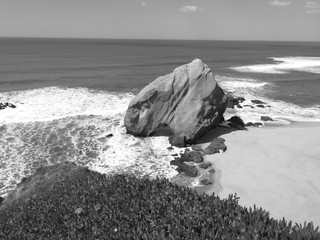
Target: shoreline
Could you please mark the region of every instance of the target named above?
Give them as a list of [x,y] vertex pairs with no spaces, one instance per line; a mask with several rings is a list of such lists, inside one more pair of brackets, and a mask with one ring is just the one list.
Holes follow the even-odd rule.
[[256,206],[268,210],[272,218],[281,219],[284,217],[288,220],[301,224],[312,221],[315,226],[320,225],[320,184],[320,139],[316,133],[320,131],[320,122],[295,122],[289,125],[280,126],[266,125],[261,128],[250,128],[246,131],[230,131],[224,129],[220,129],[210,132],[199,141],[204,143],[213,138],[221,136],[226,140],[226,144],[228,148],[226,152],[221,154],[206,155],[204,160],[212,163],[215,170],[214,179],[214,184],[210,186],[200,187],[196,187],[195,190],[209,194],[215,193],[222,198],[226,198],[230,194],[236,194],[240,197],[239,204],[243,206],[250,207]]

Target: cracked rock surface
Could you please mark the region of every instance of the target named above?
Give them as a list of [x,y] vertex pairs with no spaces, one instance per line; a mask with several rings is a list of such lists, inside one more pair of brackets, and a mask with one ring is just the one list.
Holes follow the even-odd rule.
[[209,67],[203,63],[200,59],[196,59],[190,63],[176,68],[172,73],[159,77],[144,88],[140,92],[130,103],[126,113],[124,121],[127,132],[137,136],[164,135],[173,135],[177,138],[183,139],[184,143],[192,143],[199,137],[203,135],[206,131],[219,124],[227,104],[227,97],[217,83]]

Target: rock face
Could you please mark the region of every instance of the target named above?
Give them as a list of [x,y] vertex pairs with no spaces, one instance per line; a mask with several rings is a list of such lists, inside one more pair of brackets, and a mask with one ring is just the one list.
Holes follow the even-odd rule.
[[210,69],[200,59],[196,59],[190,63],[179,67],[169,74],[158,78],[143,89],[140,92],[130,103],[126,113],[124,121],[127,132],[137,136],[164,135],[174,135],[172,143],[179,142],[179,146],[183,146],[186,143],[191,143],[206,132],[209,129],[219,124],[226,107],[227,101],[227,97],[217,83]]

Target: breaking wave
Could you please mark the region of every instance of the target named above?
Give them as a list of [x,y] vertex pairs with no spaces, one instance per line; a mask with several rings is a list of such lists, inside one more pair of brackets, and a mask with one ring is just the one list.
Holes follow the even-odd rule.
[[277,58],[270,58],[276,63],[270,64],[260,64],[243,66],[233,67],[230,69],[240,72],[256,73],[275,74],[285,74],[292,71],[299,71],[312,73],[316,74],[320,74],[320,57],[281,57]]

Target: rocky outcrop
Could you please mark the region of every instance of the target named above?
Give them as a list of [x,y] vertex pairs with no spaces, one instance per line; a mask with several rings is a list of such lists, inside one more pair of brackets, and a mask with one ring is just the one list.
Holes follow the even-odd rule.
[[124,121],[127,132],[137,136],[164,135],[174,135],[171,138],[171,143],[180,147],[192,143],[211,128],[219,124],[226,107],[227,101],[227,97],[217,83],[209,67],[203,63],[200,59],[196,59],[190,63],[179,67],[169,74],[158,78],[143,89],[140,92],[130,103],[126,113]]

